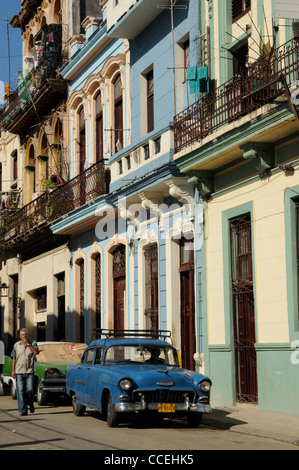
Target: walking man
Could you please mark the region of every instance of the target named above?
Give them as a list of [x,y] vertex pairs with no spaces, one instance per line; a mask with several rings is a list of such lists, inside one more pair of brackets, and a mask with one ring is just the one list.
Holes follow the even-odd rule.
[[12,377],[16,379],[16,388],[18,405],[18,409],[21,416],[27,415],[27,409],[29,405],[30,413],[34,413],[34,376],[36,356],[39,352],[38,346],[36,342],[30,342],[29,337],[28,330],[24,328],[20,332],[20,341],[16,342],[13,348],[11,356],[12,358]]

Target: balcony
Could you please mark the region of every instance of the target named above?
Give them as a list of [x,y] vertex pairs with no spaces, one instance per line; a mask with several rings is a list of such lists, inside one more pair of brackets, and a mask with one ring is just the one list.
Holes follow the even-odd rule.
[[116,3],[115,0],[108,0],[107,5],[107,32],[110,37],[121,38],[134,39],[163,11],[161,8],[161,3],[165,6],[170,6],[170,0],[165,0],[162,2],[159,0],[122,0]]
[[36,14],[37,10],[37,8],[41,6],[42,2],[42,0],[22,0],[21,3],[21,10],[18,15],[15,15],[12,19],[10,23],[14,28],[20,28],[24,31],[25,28],[31,18]]
[[33,68],[26,72],[19,84],[18,90],[12,93],[8,96],[4,113],[1,116],[0,126],[12,133],[22,136],[27,135],[34,125],[38,124],[43,116],[47,116],[53,108],[58,103],[67,96],[67,82],[58,76],[58,71],[62,63],[61,42],[61,25],[54,24],[43,27],[34,39],[34,55],[28,56],[28,61],[32,63]]
[[12,247],[16,245],[21,245],[25,243],[33,243],[34,237],[39,237],[42,232],[48,228],[48,224],[83,206],[98,197],[107,193],[109,184],[109,175],[105,167],[105,163],[102,161],[95,164],[74,178],[62,185],[52,190],[48,191],[13,213],[8,214],[2,217],[2,226],[1,234],[5,247]]
[[235,76],[229,81],[201,98],[201,100],[190,106],[174,117],[175,154],[195,143],[199,142],[219,129],[245,116],[269,103],[273,103],[286,92],[285,85],[289,86],[299,78],[299,39],[295,38],[276,50],[262,61],[258,61],[247,69],[243,76]]

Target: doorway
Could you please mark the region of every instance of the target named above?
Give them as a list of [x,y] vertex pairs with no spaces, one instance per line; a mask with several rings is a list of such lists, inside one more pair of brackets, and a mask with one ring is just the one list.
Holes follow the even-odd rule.
[[194,284],[194,245],[193,240],[186,240],[184,237],[180,242],[180,290],[181,296],[180,300],[181,306],[180,314],[181,332],[181,352],[182,366],[187,369],[191,370],[195,370],[194,354],[196,351],[195,328],[195,307]]
[[113,313],[114,329],[123,331],[124,329],[125,298],[126,288],[126,250],[125,245],[120,245],[114,250],[113,255]]
[[236,385],[236,398],[238,402],[258,403],[257,378],[257,366],[255,346],[255,316],[253,284],[252,257],[251,222],[250,214],[244,215],[230,220],[231,252],[231,271],[232,293],[233,316],[234,338],[235,369]]

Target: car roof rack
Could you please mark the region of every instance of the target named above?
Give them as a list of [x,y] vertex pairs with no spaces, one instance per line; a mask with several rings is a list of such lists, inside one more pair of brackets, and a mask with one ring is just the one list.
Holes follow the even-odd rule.
[[98,339],[103,337],[108,338],[119,338],[121,337],[126,338],[133,337],[137,338],[140,337],[156,339],[161,338],[165,339],[167,338],[171,338],[171,330],[118,330],[110,329],[94,328],[93,336],[94,336]]

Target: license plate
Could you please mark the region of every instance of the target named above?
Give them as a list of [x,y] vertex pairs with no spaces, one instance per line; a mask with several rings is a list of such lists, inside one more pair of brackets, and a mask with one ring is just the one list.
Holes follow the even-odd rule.
[[175,412],[175,404],[171,404],[165,403],[167,404],[162,403],[158,403],[158,412],[163,412],[168,413],[166,412],[172,413],[170,412]]

